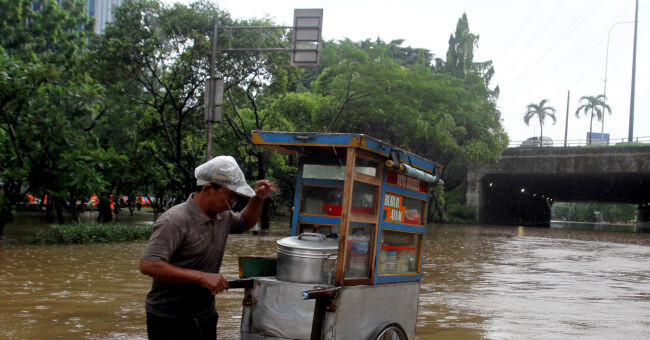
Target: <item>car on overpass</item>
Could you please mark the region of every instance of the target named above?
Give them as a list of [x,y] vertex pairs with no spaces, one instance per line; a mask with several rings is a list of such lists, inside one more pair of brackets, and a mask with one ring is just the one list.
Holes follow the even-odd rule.
[[540,137],[534,136],[536,137],[531,137],[525,140],[520,146],[521,147],[552,147],[553,145],[553,141],[550,137],[544,136],[542,138],[540,144]]

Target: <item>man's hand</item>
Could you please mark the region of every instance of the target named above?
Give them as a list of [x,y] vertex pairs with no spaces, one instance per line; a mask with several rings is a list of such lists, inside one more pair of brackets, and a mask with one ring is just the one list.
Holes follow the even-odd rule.
[[203,288],[210,290],[212,295],[215,295],[223,291],[228,290],[229,287],[228,282],[222,275],[202,272],[201,278],[200,279],[200,283]]
[[204,288],[210,290],[213,295],[215,295],[229,288],[228,281],[222,275],[218,274],[208,273],[176,266],[164,261],[154,261],[140,260],[140,269],[141,273],[152,277],[157,280],[167,282],[190,283],[198,283]]
[[262,200],[263,200],[270,196],[271,192],[276,192],[277,190],[276,185],[272,182],[268,180],[261,180],[257,182],[256,182],[254,190],[256,194],[256,196]]

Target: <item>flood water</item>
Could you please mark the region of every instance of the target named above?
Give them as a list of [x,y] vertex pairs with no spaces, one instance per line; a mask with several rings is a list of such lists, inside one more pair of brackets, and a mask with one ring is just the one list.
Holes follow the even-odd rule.
[[[513,227],[432,226],[427,234],[416,339],[650,339],[650,235],[633,233]],[[23,245],[5,242],[0,251],[0,339],[146,339],[144,299],[152,281],[138,272],[138,260],[145,242],[100,245],[64,246],[45,246]],[[288,226],[280,223],[261,235],[234,235],[230,237],[222,273],[230,279],[237,278],[237,256],[275,256],[275,241],[287,235]],[[242,292],[233,290],[217,296],[220,339],[238,339]]]

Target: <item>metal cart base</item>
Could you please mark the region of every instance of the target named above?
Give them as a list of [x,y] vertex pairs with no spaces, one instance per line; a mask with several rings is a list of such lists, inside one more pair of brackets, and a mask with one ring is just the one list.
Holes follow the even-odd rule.
[[[326,340],[372,339],[388,326],[401,328],[408,338],[413,338],[415,330],[419,295],[419,281],[369,286],[346,286],[340,288],[336,297],[327,301],[327,308],[322,319],[320,338]],[[246,288],[242,315],[241,340],[294,340],[298,339],[307,340],[312,339],[312,328],[316,303],[314,300],[303,300],[301,292],[322,288],[334,288],[334,286],[295,283],[279,281],[273,277],[254,278],[253,288]]]

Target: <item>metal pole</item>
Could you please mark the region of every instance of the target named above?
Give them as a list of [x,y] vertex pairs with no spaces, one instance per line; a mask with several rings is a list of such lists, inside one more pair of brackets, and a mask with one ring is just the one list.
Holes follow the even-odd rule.
[[568,90],[567,97],[567,106],[566,113],[565,130],[564,143],[564,147],[568,147],[567,146],[568,126],[569,112],[570,90]]
[[631,91],[630,108],[629,129],[628,134],[628,142],[633,142],[634,113],[635,86],[636,59],[637,43],[638,14],[638,0],[636,0],[635,16],[634,35],[633,55],[632,72]]
[[[608,58],[610,41],[611,33],[614,27],[620,24],[627,23],[634,23],[634,21],[622,21],[620,22],[614,23],[610,28],[608,32],[607,46],[606,51],[606,63],[604,81],[604,88],[603,92],[604,100],[607,100],[606,94],[607,86],[608,62]],[[603,105],[603,114],[601,128],[601,145],[603,144],[604,136],[604,127],[605,113],[605,109]]]
[[[213,29],[212,46],[212,51],[210,61],[210,67],[209,76],[211,80],[215,76],[216,62],[217,39],[218,21],[218,16],[215,16],[214,19]],[[212,107],[207,108],[211,113],[207,122],[207,138],[206,157],[206,161],[208,161],[212,158],[211,155],[212,138],[213,128],[214,111],[215,109],[213,104]],[[212,96],[214,93],[209,93],[208,95]]]

